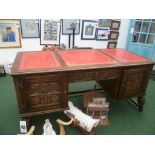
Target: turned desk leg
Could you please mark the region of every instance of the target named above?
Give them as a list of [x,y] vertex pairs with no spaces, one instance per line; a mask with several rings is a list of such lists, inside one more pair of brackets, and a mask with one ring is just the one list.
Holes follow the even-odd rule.
[[145,102],[145,97],[143,96],[139,96],[137,102],[138,100],[138,106],[139,112],[142,112],[143,110],[143,106]]

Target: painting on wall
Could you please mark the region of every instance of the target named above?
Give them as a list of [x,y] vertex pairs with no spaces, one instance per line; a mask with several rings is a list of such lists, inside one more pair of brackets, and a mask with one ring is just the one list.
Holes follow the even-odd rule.
[[120,25],[120,21],[113,20],[111,21],[111,25],[110,29],[113,30],[119,30]]
[[60,43],[60,20],[45,19],[40,21],[41,25],[40,30],[40,44],[43,45],[52,45],[54,44],[59,45]]
[[21,19],[21,26],[22,38],[39,38],[39,19]]
[[107,28],[97,28],[96,31],[96,40],[102,40],[100,41],[104,40],[108,40],[109,30],[111,29]]
[[18,20],[6,20],[0,19],[0,48],[20,48],[21,46],[21,40],[20,25],[20,21]]
[[117,41],[109,41],[107,47],[107,48],[111,48],[112,49],[117,47]]
[[81,40],[95,40],[96,26],[97,28],[97,21],[85,20],[83,20],[82,23],[82,29],[81,36]]
[[98,23],[98,27],[110,27],[111,23],[111,20],[109,19],[99,19]]
[[73,34],[73,27],[75,30],[75,34],[79,34],[80,32],[80,20],[78,19],[62,19],[62,34],[64,35]]
[[109,38],[109,40],[118,40],[119,32],[115,31],[110,31]]

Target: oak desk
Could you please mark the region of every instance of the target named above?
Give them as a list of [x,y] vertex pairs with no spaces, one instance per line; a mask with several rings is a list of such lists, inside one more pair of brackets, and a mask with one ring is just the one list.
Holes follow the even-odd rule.
[[96,80],[113,99],[126,99],[132,97],[138,97],[138,105],[139,111],[143,111],[144,97],[146,88],[148,84],[149,76],[152,70],[154,63],[144,58],[122,49],[101,49],[99,50],[92,49],[88,50],[74,50],[51,52],[38,51],[26,52],[19,52],[17,55],[12,68],[11,74],[14,81],[19,108],[20,113],[20,117],[24,118],[42,114],[49,113],[66,109],[68,104],[68,84],[72,82],[78,82],[83,81]]

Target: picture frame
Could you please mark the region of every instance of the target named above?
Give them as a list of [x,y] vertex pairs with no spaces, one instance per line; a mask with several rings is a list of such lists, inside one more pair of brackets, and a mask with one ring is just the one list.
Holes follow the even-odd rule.
[[72,25],[70,24],[72,24],[76,25],[75,34],[76,35],[80,34],[80,19],[63,19],[61,20],[62,24],[62,35],[66,35],[73,34],[73,30],[70,29]]
[[39,38],[40,36],[40,35],[39,31],[40,33],[39,28],[39,19],[22,19],[20,20],[21,28],[22,38],[26,39],[27,38]]
[[61,30],[60,19],[41,19],[40,22],[40,45],[59,45],[60,43],[60,32]]
[[98,22],[98,27],[110,27],[111,25],[111,19],[99,19]]
[[112,49],[117,47],[117,41],[108,41],[108,43],[107,48]]
[[109,38],[109,40],[118,40],[119,32],[115,31],[110,31]]
[[16,19],[0,19],[0,48],[20,48],[22,47],[21,42],[21,37],[20,24],[20,20]]
[[96,29],[98,21],[97,23],[97,21],[89,20],[83,20],[82,23],[81,40],[95,40],[96,38]]
[[108,40],[109,32],[110,29],[108,28],[96,28],[96,40],[101,41],[103,41],[104,39],[104,41]]
[[112,20],[111,22],[111,26],[110,29],[113,30],[119,30],[121,21],[116,20]]

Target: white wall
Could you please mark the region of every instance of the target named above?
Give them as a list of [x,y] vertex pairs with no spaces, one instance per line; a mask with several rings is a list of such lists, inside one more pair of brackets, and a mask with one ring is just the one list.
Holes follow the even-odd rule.
[[[22,48],[14,48],[0,49],[0,64],[4,64],[7,72],[8,70],[7,64],[12,61],[14,60],[17,53],[17,52],[24,51],[34,51],[41,50],[43,46],[40,45],[40,40],[39,38],[37,39],[22,39]],[[75,45],[77,46],[84,47],[101,48],[106,48],[108,43],[107,41],[103,41],[87,40],[81,40],[81,34],[75,36]],[[128,33],[129,21],[131,20],[127,19],[122,19],[119,33],[120,32],[118,40],[118,44],[117,47],[120,48],[125,48],[127,33]],[[68,45],[68,36],[66,35],[61,35],[61,38],[60,43],[64,43],[67,47]],[[81,24],[80,24],[81,26],[83,25]]]

